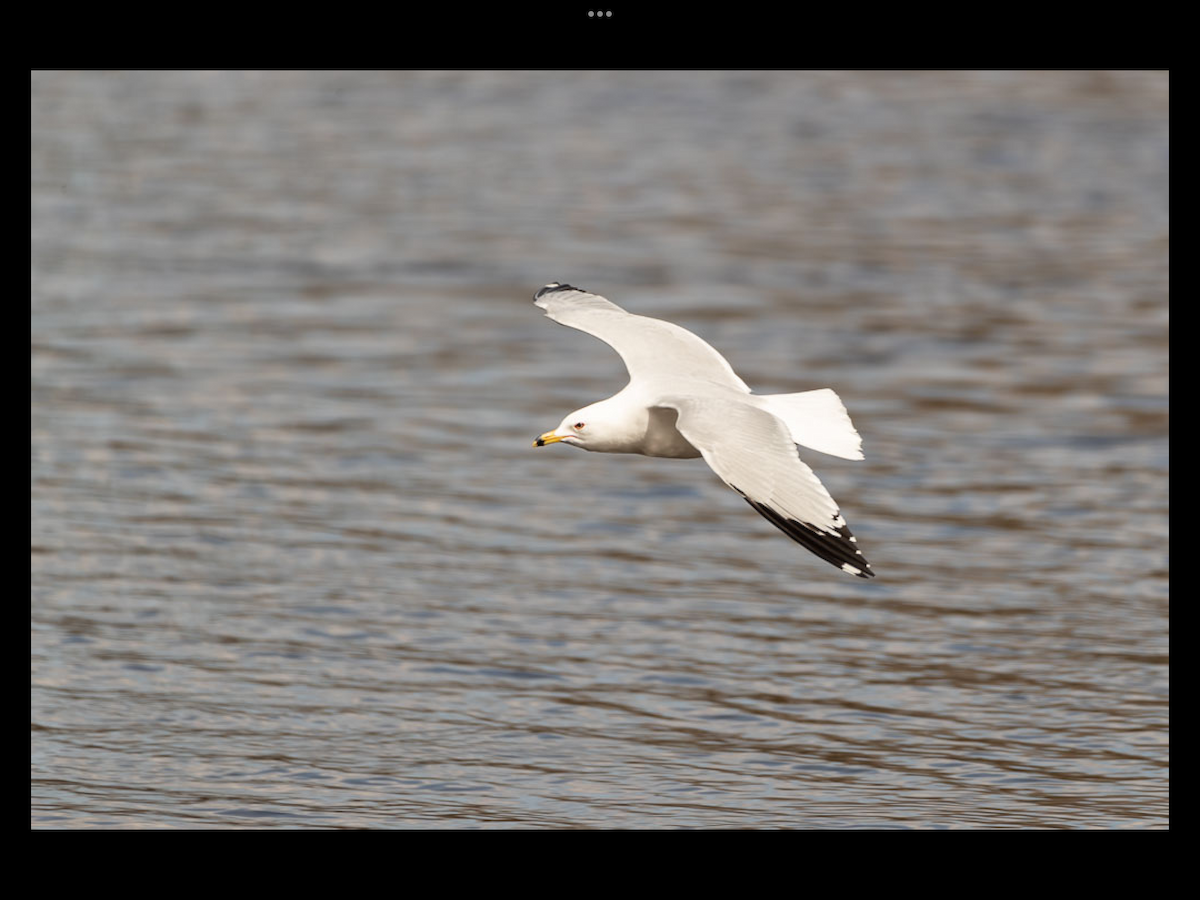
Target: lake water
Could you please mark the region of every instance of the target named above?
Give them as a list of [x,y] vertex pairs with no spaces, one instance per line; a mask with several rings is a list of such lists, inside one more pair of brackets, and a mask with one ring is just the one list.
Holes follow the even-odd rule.
[[[1169,74],[1161,72],[477,72],[34,72],[31,77],[31,825],[35,828],[1161,828],[1169,827]],[[868,583],[835,570],[781,535],[696,460],[663,460],[530,445],[574,408],[615,393],[626,381],[620,359],[601,342],[543,319],[531,295],[552,279],[588,287],[630,310],[679,322],[715,345],[757,392],[837,389],[864,439],[865,462],[803,454],[833,494],[879,576]]]

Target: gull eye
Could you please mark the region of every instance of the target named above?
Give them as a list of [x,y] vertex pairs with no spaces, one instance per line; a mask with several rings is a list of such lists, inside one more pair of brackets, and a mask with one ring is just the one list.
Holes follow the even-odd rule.
[[585,424],[584,422],[577,422],[572,426],[576,431],[584,429]]

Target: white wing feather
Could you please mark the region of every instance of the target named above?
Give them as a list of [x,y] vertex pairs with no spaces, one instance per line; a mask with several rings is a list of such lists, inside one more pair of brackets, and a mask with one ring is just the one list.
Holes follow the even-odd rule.
[[659,405],[677,410],[676,428],[698,450],[715,473],[776,527],[823,559],[863,578],[874,575],[840,514],[837,504],[809,466],[800,459],[788,427],[777,416],[737,399],[703,399],[689,398],[664,398]]
[[610,345],[624,361],[632,382],[659,380],[665,371],[675,377],[690,378],[723,385],[748,394],[750,389],[718,352],[695,334],[677,325],[662,320],[631,314],[605,298],[564,284],[551,283],[535,294],[535,303],[554,321],[592,335]]

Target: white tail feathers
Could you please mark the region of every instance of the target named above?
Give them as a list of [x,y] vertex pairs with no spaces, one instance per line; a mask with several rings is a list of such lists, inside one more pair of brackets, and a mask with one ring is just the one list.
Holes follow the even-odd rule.
[[846,459],[859,460],[864,458],[861,449],[861,440],[841,400],[833,390],[827,388],[800,393],[760,395],[756,397],[761,407],[783,421],[790,430],[792,440],[796,443],[821,452]]

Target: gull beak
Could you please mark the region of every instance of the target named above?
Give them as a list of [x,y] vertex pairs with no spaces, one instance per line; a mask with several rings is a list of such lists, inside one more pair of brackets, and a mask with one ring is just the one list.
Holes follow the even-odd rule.
[[560,442],[564,439],[551,430],[551,432],[547,432],[538,437],[533,444],[534,447],[540,447],[550,443]]

